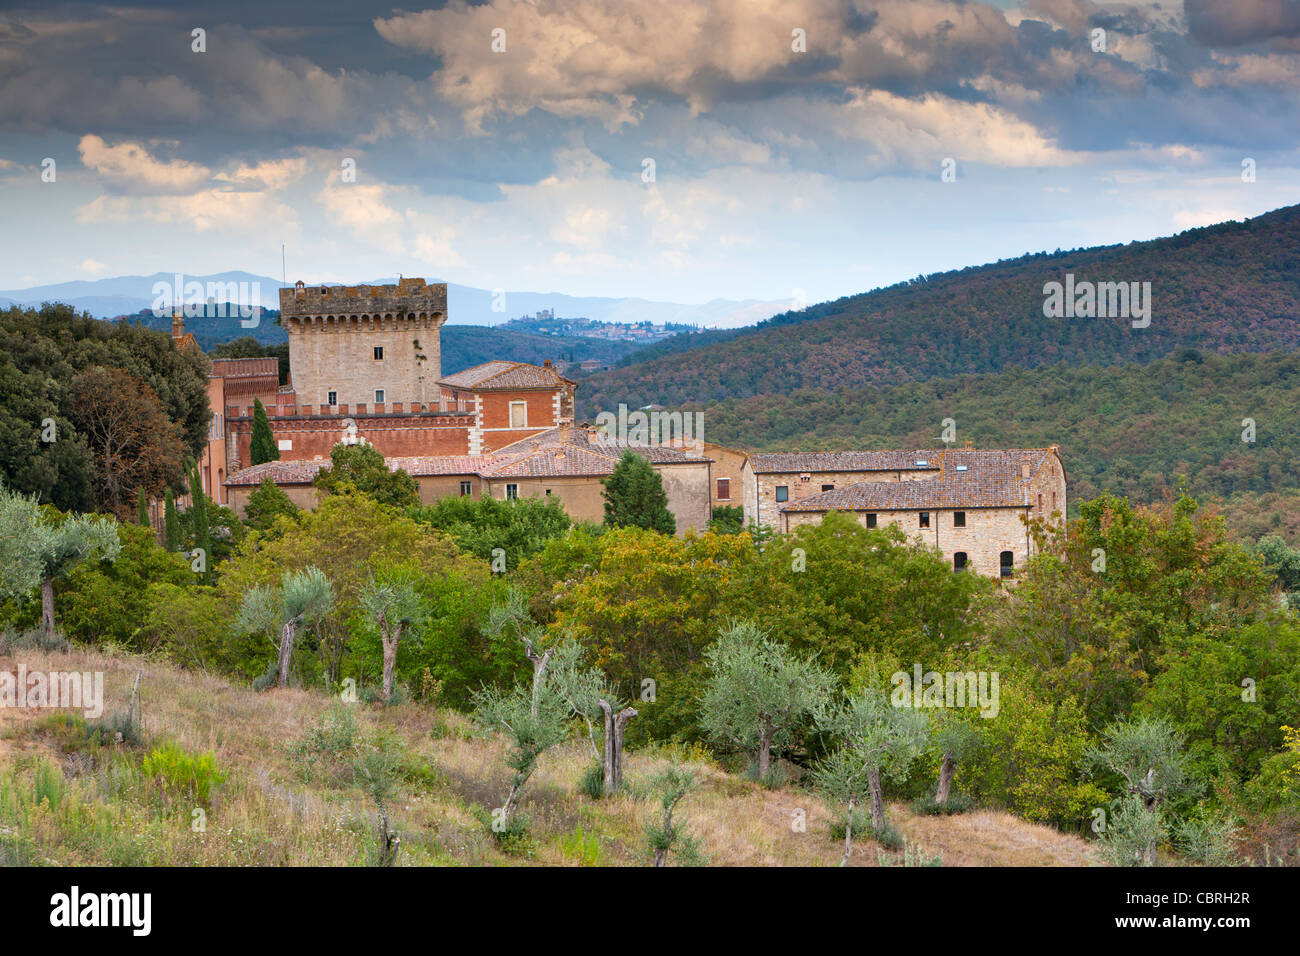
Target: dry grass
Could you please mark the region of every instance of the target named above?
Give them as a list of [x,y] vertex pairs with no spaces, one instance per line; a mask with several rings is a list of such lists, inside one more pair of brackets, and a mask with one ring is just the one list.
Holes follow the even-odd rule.
[[[50,711],[0,708],[0,861],[68,864],[307,865],[360,865],[371,859],[375,840],[375,805],[346,773],[305,772],[289,750],[337,704],[324,694],[298,690],[257,693],[212,676],[185,671],[154,661],[77,649],[67,655],[24,652],[0,666],[24,663],[31,670],[104,671],[106,712],[125,708],[136,670],[141,672],[139,709],[146,746],[79,749],[50,729]],[[400,754],[404,781],[388,812],[403,839],[399,865],[646,864],[644,827],[657,808],[646,782],[669,758],[665,753],[628,754],[628,792],[596,802],[577,792],[579,777],[594,761],[585,735],[545,755],[527,786],[522,810],[529,818],[529,840],[514,853],[504,853],[484,824],[510,784],[502,739],[476,737],[464,716],[409,704],[385,709],[353,706],[362,734],[387,734]],[[831,866],[840,863],[841,845],[829,837],[829,814],[821,802],[795,787],[773,792],[698,760],[688,763],[700,784],[678,807],[677,818],[688,826],[708,864],[728,866]],[[918,817],[896,804],[890,814],[901,832],[930,855],[942,852],[944,865],[1090,865],[1094,857],[1086,841],[997,812],[981,811],[955,817]],[[207,831],[194,832],[192,805],[167,799],[139,769],[141,753],[169,739],[192,753],[212,751],[228,778],[207,810]],[[32,802],[35,773],[41,760],[58,762],[67,790],[58,808]],[[876,844],[868,840],[856,844],[850,865],[877,866]],[[792,825],[802,814],[804,829]]]

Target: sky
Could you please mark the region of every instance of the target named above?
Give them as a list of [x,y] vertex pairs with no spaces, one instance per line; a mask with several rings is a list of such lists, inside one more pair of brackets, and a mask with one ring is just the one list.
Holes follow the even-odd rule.
[[402,273],[486,288],[702,302],[717,298],[822,301],[934,272],[1040,251],[1151,238],[1300,202],[1300,0],[1196,0],[1102,4],[1079,0],[984,3],[933,0],[505,0],[399,8],[359,0],[90,3],[43,2],[0,10],[0,289],[119,275],[238,270],[280,277],[282,244],[289,282],[356,282]]

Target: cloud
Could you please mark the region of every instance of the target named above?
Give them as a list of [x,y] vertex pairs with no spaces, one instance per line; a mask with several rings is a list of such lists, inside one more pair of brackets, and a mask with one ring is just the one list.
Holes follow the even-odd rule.
[[146,148],[138,143],[124,142],[110,147],[99,135],[87,134],[79,140],[78,149],[83,165],[97,173],[101,179],[124,192],[151,194],[182,193],[191,192],[211,178],[211,172],[206,166],[178,159],[164,162],[153,157]]
[[87,258],[78,264],[77,269],[81,273],[93,276],[100,276],[108,270],[107,265],[92,258]]
[[1295,0],[1233,0],[1229,4],[1217,0],[1184,0],[1189,32],[1194,39],[1207,46],[1235,46],[1269,40],[1300,38],[1300,3]]

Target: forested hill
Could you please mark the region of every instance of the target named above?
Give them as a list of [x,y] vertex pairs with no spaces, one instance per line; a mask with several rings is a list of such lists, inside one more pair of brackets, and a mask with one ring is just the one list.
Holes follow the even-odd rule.
[[[1058,366],[826,392],[808,391],[730,400],[707,407],[704,430],[709,440],[754,450],[823,450],[938,447],[943,418],[955,419],[957,443],[972,442],[978,447],[1039,447],[1060,444],[1074,503],[1107,490],[1146,503],[1160,501],[1184,476],[1193,495],[1230,501],[1242,495],[1284,494],[1292,506],[1300,483],[1300,356],[1290,353],[1224,356],[1183,349],[1173,357],[1142,366],[1132,364],[1103,368]],[[1287,523],[1249,524],[1256,532],[1281,531],[1298,540],[1295,519]],[[1243,419],[1255,422],[1254,442],[1243,441]]]
[[[625,404],[705,402],[809,388],[826,390],[1060,363],[1104,365],[1154,361],[1184,347],[1219,353],[1263,352],[1300,347],[1300,206],[1290,206],[1244,222],[1228,222],[1146,242],[1038,254],[931,276],[774,317],[752,330],[680,336],[629,358],[622,367],[591,377],[579,394],[583,415]],[[1077,282],[1151,282],[1151,326],[1135,329],[1125,318],[1045,318],[1043,284],[1063,281],[1070,272]]]

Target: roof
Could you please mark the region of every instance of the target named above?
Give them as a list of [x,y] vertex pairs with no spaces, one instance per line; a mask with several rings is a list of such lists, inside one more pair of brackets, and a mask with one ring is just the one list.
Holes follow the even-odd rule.
[[945,450],[937,455],[938,473],[924,478],[900,481],[863,481],[801,499],[782,508],[783,512],[869,511],[979,508],[988,507],[1030,507],[1030,481],[1050,456],[1056,453],[1056,448],[983,450],[963,448]]
[[780,509],[786,512],[868,511],[996,507],[1028,507],[1028,483],[1025,479],[1010,477],[988,477],[971,479],[861,482],[805,498]]
[[442,378],[438,383],[447,387],[471,390],[554,388],[571,383],[548,365],[540,366],[524,363],[499,360],[493,360]]
[[311,484],[321,468],[330,464],[325,460],[296,460],[294,461],[272,461],[248,467],[228,476],[225,482],[226,486],[251,486],[259,485],[269,476],[276,485]]
[[937,470],[942,451],[934,450],[902,451],[856,451],[797,453],[756,453],[749,456],[752,469],[757,473],[851,472]]
[[634,444],[608,436],[584,425],[567,426],[563,425],[534,434],[504,447],[501,452],[514,452],[524,450],[533,450],[558,444],[564,444],[609,457],[617,461],[627,451],[632,451],[654,464],[679,464],[712,462],[711,458],[684,447],[680,448],[654,444]]

